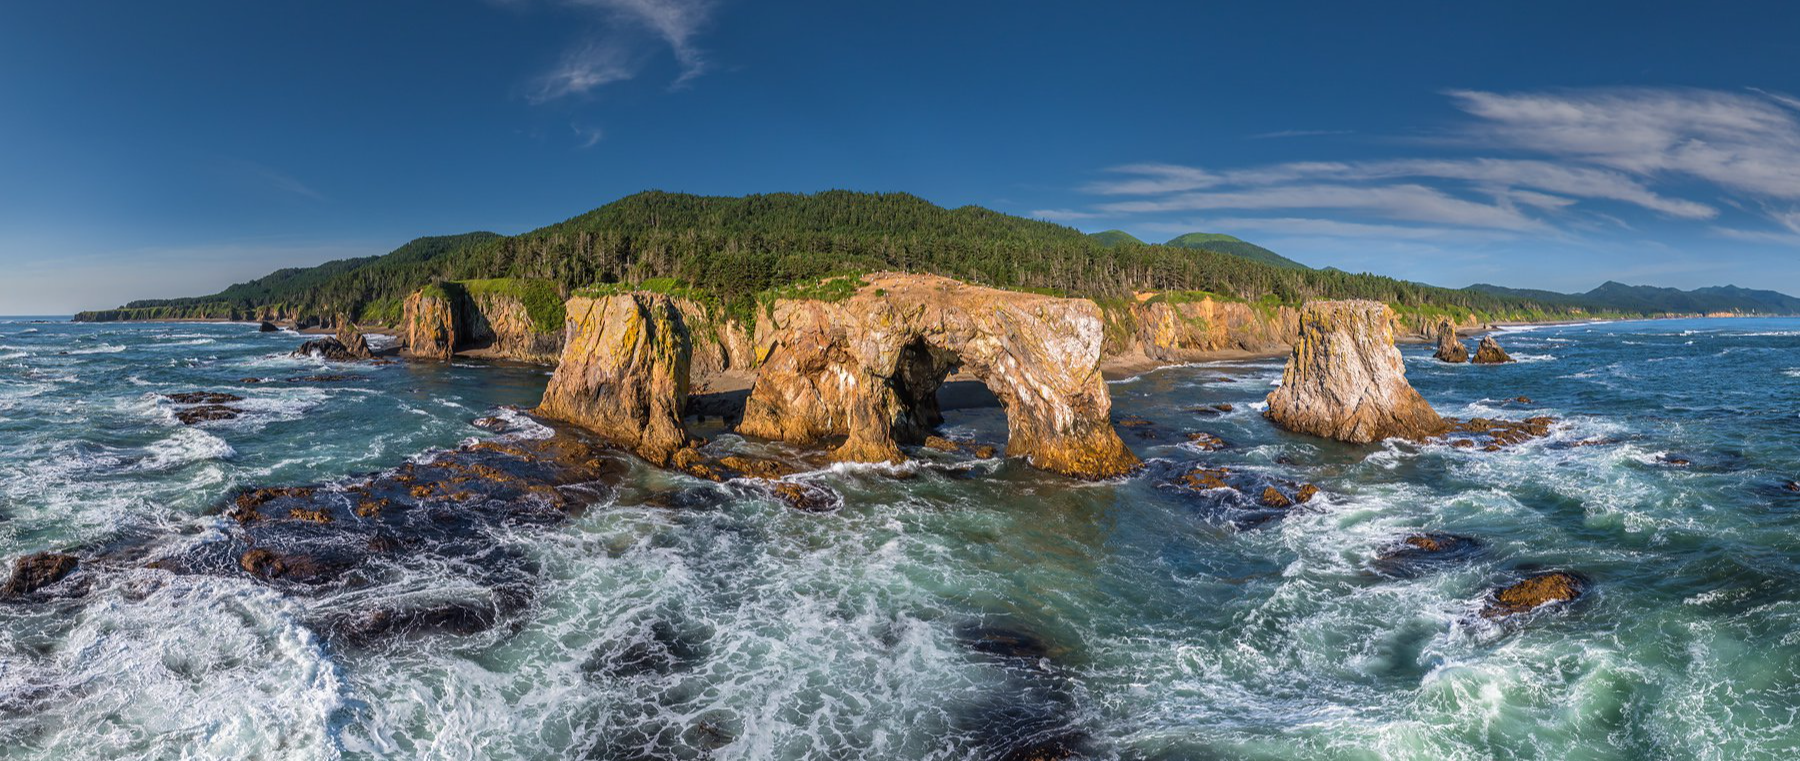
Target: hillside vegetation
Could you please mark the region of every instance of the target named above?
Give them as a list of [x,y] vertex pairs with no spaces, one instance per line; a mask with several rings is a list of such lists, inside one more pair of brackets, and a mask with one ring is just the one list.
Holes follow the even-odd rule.
[[740,314],[752,314],[761,293],[839,273],[884,270],[928,272],[991,286],[1068,294],[1118,302],[1142,291],[1199,291],[1261,303],[1298,303],[1310,298],[1370,298],[1405,309],[1475,313],[1490,320],[1551,318],[1580,308],[1501,293],[1438,288],[1381,276],[1277,266],[1211,250],[1124,242],[1109,247],[1076,229],[969,206],[949,210],[908,194],[875,194],[845,191],[716,198],[654,191],[637,193],[565,221],[513,237],[482,233],[418,239],[385,256],[337,261],[311,268],[283,270],[208,296],[133,302],[119,309],[85,313],[76,319],[248,318],[267,312],[290,318],[327,317],[341,311],[363,322],[393,322],[407,293],[433,282],[532,277],[553,283],[564,295],[583,287],[667,278]]
[[1208,250],[1237,256],[1273,266],[1294,269],[1312,269],[1307,266],[1261,246],[1247,242],[1233,236],[1214,233],[1188,233],[1170,240],[1164,245]]

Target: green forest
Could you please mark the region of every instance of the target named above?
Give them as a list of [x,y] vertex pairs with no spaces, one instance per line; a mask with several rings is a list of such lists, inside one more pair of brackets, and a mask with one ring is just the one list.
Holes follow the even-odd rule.
[[844,191],[716,197],[650,191],[635,194],[565,221],[512,237],[483,232],[417,239],[384,256],[334,261],[316,267],[288,269],[205,296],[132,302],[117,309],[81,313],[77,320],[323,318],[342,312],[363,323],[393,324],[407,293],[436,282],[530,277],[551,282],[565,295],[579,288],[668,278],[741,314],[775,289],[839,273],[884,270],[927,272],[997,287],[1059,293],[1115,302],[1141,291],[1201,291],[1253,302],[1296,304],[1313,298],[1364,298],[1385,301],[1406,312],[1471,312],[1490,320],[1542,319],[1593,311],[1580,300],[1543,301],[1515,294],[1439,288],[1377,275],[1275,266],[1211,250],[1117,240],[1103,241],[1066,226],[1004,214],[976,206],[947,209],[911,195]]

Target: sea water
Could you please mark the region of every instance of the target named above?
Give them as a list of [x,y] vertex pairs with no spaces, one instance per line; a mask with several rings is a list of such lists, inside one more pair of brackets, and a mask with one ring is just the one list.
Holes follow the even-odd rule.
[[[105,559],[110,546],[149,547],[137,556],[224,540],[223,504],[241,487],[345,482],[490,434],[470,421],[537,400],[548,376],[542,368],[469,362],[342,365],[286,356],[302,339],[237,323],[87,324],[0,318],[0,558],[58,549],[84,555],[78,593],[0,604],[0,758],[470,758],[969,759],[1047,748],[1117,759],[1781,759],[1800,755],[1800,495],[1786,486],[1800,475],[1800,319],[1671,320],[1544,327],[1500,334],[1516,365],[1440,365],[1423,345],[1403,347],[1411,382],[1446,416],[1559,420],[1549,437],[1493,453],[1436,444],[1341,445],[1273,430],[1258,404],[1281,376],[1278,358],[1168,368],[1110,384],[1116,412],[1151,421],[1119,430],[1148,466],[1135,476],[1090,485],[1035,471],[1018,462],[918,450],[909,466],[832,466],[800,476],[843,496],[836,512],[802,513],[755,490],[704,482],[637,464],[563,524],[489,528],[492,540],[531,559],[536,589],[527,608],[475,634],[425,633],[350,646],[310,627],[319,611],[354,609],[425,591],[455,593],[461,560],[422,557],[381,584],[311,592],[235,574],[186,574]],[[1479,615],[1494,587],[1541,568],[1580,572],[1591,585],[1577,604],[1505,621]],[[1171,483],[1199,464],[1324,491],[1288,512]],[[1477,552],[1399,574],[1378,557],[1422,530],[1474,538]],[[197,389],[241,394],[241,418],[183,426],[163,394]],[[947,404],[947,433],[1003,445],[1004,413],[989,404]],[[714,432],[709,448],[783,457],[800,452]],[[1230,448],[1206,453],[1186,442],[1192,430],[1224,437]]]

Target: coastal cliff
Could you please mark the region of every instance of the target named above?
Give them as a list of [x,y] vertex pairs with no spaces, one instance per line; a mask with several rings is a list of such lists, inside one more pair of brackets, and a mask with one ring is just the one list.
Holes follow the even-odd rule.
[[1394,317],[1391,309],[1377,301],[1309,301],[1300,312],[1300,335],[1284,371],[1281,385],[1267,397],[1269,420],[1287,430],[1361,444],[1395,437],[1421,439],[1442,433],[1449,427],[1406,380],[1403,359],[1394,342]]
[[1111,427],[1109,394],[1099,371],[1103,329],[1099,308],[1089,301],[984,288],[936,276],[882,273],[854,282],[827,284],[828,298],[794,298],[774,301],[758,325],[755,351],[762,361],[738,431],[750,435],[810,445],[840,435],[846,439],[832,454],[840,461],[893,462],[905,459],[898,444],[919,442],[940,422],[934,394],[947,376],[962,369],[986,384],[1006,411],[1009,431],[1007,455],[1022,457],[1038,468],[1083,478],[1103,478],[1127,472],[1139,464]]
[[555,364],[562,353],[564,305],[558,292],[549,281],[524,279],[494,279],[438,283],[419,289],[404,299],[399,332],[408,356],[447,360],[459,352],[473,352],[483,356],[539,364]]

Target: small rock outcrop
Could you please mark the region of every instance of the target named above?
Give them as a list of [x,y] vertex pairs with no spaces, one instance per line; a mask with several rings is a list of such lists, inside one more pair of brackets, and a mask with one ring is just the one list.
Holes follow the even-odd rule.
[[1482,337],[1475,355],[1471,361],[1475,364],[1498,364],[1514,362],[1515,360],[1508,355],[1491,335]]
[[258,331],[264,333],[277,332],[281,329],[272,323],[265,320],[260,322],[258,329]]
[[[349,347],[334,337],[304,341],[292,354],[296,357],[318,357],[330,361],[348,362],[366,358],[359,356]],[[363,350],[368,351],[365,343]]]
[[1300,337],[1287,364],[1280,387],[1268,396],[1267,416],[1280,428],[1360,444],[1391,438],[1423,439],[1446,431],[1446,423],[1406,380],[1402,356],[1394,344],[1393,314],[1385,304],[1371,301],[1316,301],[1305,303],[1300,316]]
[[66,554],[46,552],[19,557],[14,561],[11,575],[0,589],[0,599],[14,598],[29,595],[64,578],[75,570],[78,564],[77,558]]
[[691,355],[690,339],[680,313],[667,295],[637,292],[593,298],[577,296],[566,302],[567,326],[562,360],[546,389],[538,414],[580,425],[660,466],[668,464],[672,456],[689,445],[690,439],[681,417],[687,400]]
[[1564,604],[1575,601],[1586,591],[1587,581],[1576,574],[1562,571],[1554,571],[1531,575],[1520,581],[1495,591],[1490,597],[1482,612],[1483,617],[1496,618],[1530,612],[1542,606]]
[[368,345],[366,338],[353,321],[343,314],[339,314],[336,318],[335,338],[344,348],[344,353],[354,359],[373,359],[374,356]]
[[1092,480],[1132,471],[1139,463],[1112,428],[1108,390],[1099,371],[1104,325],[1094,302],[972,286],[938,276],[886,273],[869,276],[847,299],[782,299],[758,326],[757,353],[764,357],[738,430],[744,434],[805,444],[844,435],[832,457],[843,462],[902,462],[900,443],[920,443],[941,420],[935,394],[948,375],[962,369],[986,384],[1006,411],[1010,433],[1005,452],[1045,470]]
[[1437,336],[1438,345],[1434,357],[1440,361],[1448,363],[1465,363],[1469,361],[1469,353],[1466,347],[1459,338],[1455,327],[1450,321],[1446,320],[1439,325]]

